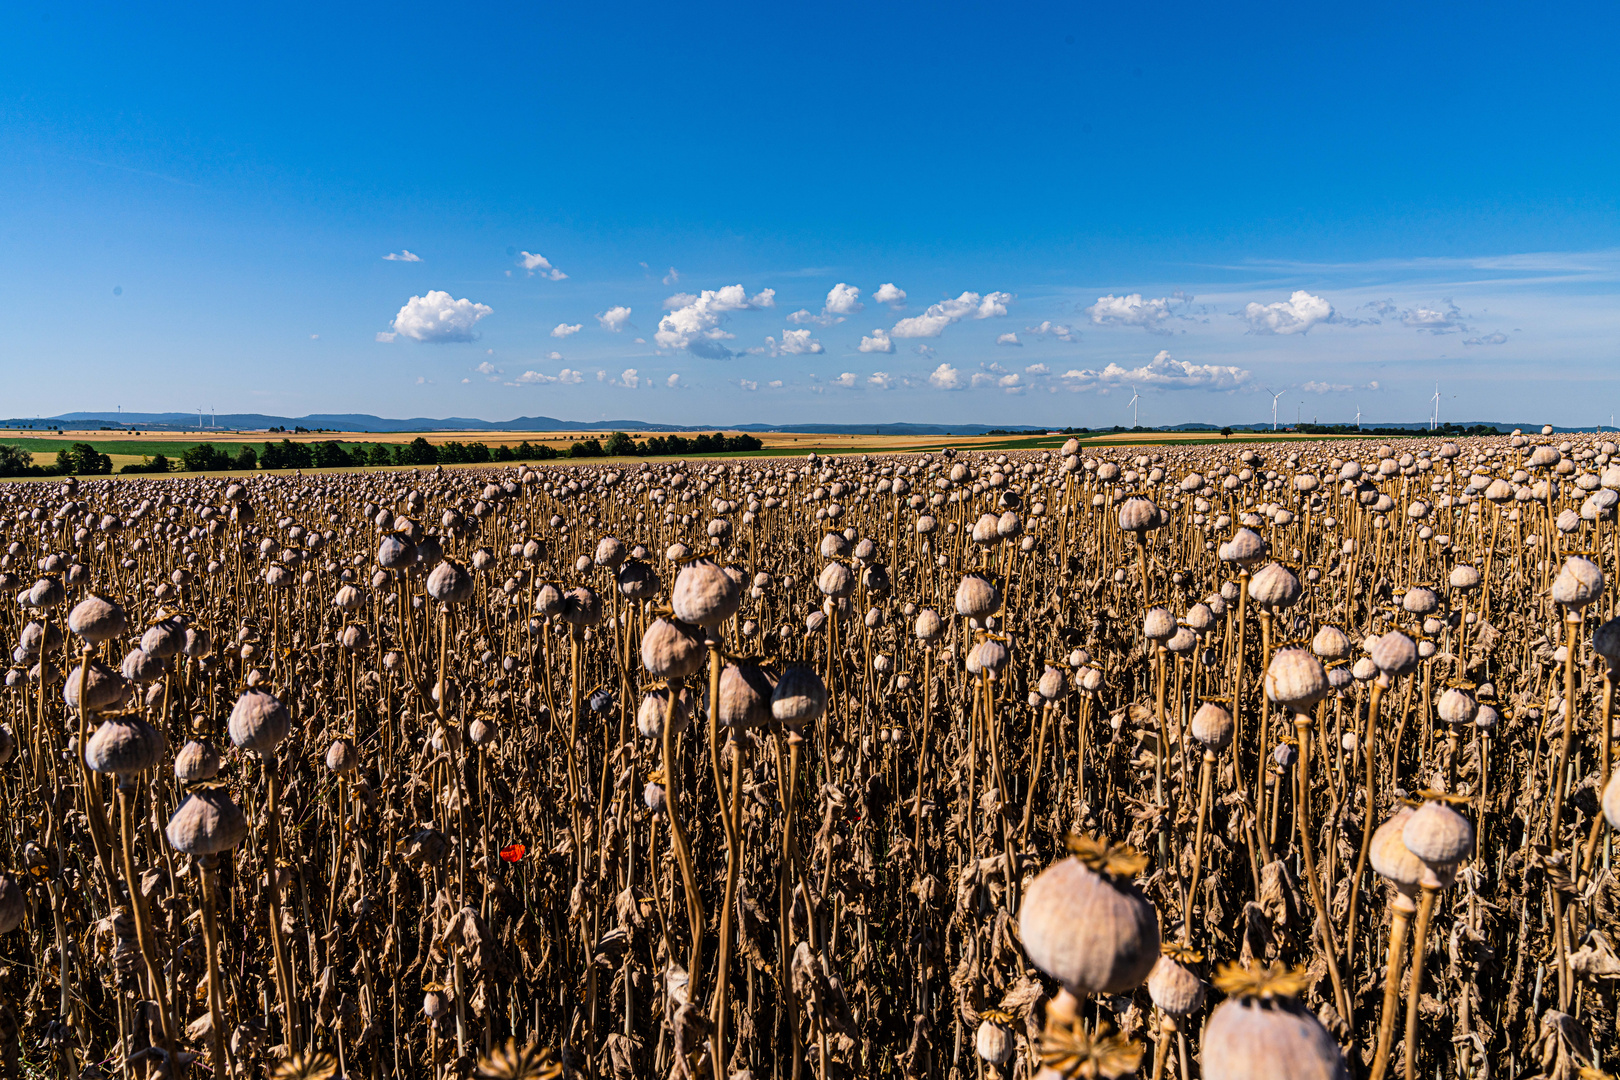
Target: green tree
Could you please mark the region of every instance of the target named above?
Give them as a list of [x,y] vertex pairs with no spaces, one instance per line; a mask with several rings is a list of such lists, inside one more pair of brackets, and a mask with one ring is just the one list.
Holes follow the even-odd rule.
[[609,438],[604,448],[605,452],[608,456],[625,456],[634,455],[638,450],[634,439],[624,432],[616,431]]
[[312,457],[315,468],[343,468],[350,467],[353,463],[352,458],[341,442],[334,440],[328,440],[315,445]]
[[401,464],[417,466],[438,464],[439,460],[439,449],[427,441],[424,437],[419,436],[410,443],[404,447],[401,453]]
[[251,446],[243,443],[234,462],[234,468],[245,470],[252,470],[257,468],[258,462],[258,456]]
[[605,454],[601,444],[598,439],[582,439],[571,444],[568,451],[568,457],[573,458],[601,457]]
[[516,460],[516,455],[510,445],[506,444],[499,444],[493,450],[491,455],[493,461],[500,462],[510,462]]
[[372,446],[368,455],[368,464],[375,466],[386,466],[392,464],[392,457],[388,445],[379,443]]
[[33,465],[32,454],[19,447],[8,444],[0,444],[0,476],[16,476],[25,474]]
[[68,449],[59,451],[57,456],[56,471],[63,474],[74,475],[103,475],[110,474],[112,470],[111,458],[106,455],[99,453],[89,443],[75,442]]

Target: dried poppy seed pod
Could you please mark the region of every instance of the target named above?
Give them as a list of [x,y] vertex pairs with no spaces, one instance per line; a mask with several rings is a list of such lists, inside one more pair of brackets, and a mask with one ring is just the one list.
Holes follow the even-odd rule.
[[1217,552],[1220,561],[1236,563],[1241,566],[1250,566],[1265,557],[1267,546],[1261,535],[1246,527],[1240,527],[1230,540],[1220,546]]
[[270,693],[251,688],[241,696],[233,708],[228,723],[228,732],[235,747],[267,756],[271,754],[290,731],[290,716],[281,702]]
[[[1350,1074],[1339,1045],[1320,1021],[1297,1001],[1299,979],[1290,979],[1278,965],[1269,972],[1240,972],[1247,985],[1237,989],[1211,1013],[1203,1031],[1201,1061],[1203,1078],[1212,1080],[1349,1080]],[[1217,988],[1227,989],[1226,979],[1217,977]],[[1231,965],[1221,973],[1225,976],[1236,965]]]
[[111,716],[98,727],[87,743],[84,753],[85,764],[93,771],[123,777],[135,775],[155,767],[161,759],[165,744],[162,734],[136,715]]
[[234,849],[246,838],[249,828],[245,815],[233,801],[224,787],[206,787],[190,793],[170,818],[164,833],[171,847],[184,854],[195,856],[212,856]]
[[1005,644],[992,638],[988,638],[975,644],[969,653],[965,664],[970,674],[977,675],[987,673],[993,676],[999,675],[1006,667],[1010,659],[1010,654]]
[[1451,570],[1448,579],[1449,584],[1452,589],[1462,592],[1471,592],[1479,586],[1481,578],[1478,570],[1471,566],[1464,564],[1459,564]]
[[1118,519],[1119,527],[1122,531],[1139,535],[1157,528],[1163,523],[1160,512],[1151,500],[1139,497],[1132,497],[1124,502],[1119,510]]
[[127,622],[125,612],[116,602],[103,597],[92,595],[80,601],[71,611],[68,618],[68,629],[89,643],[100,643],[117,637],[124,633]]
[[1409,852],[1423,862],[1428,871],[1420,883],[1431,888],[1448,886],[1453,878],[1456,867],[1473,851],[1474,831],[1468,820],[1443,802],[1429,801],[1415,811],[1402,826],[1401,840]]
[[757,728],[769,725],[773,717],[772,698],[775,688],[770,672],[754,664],[728,664],[722,670],[720,678],[717,717],[722,725],[737,729]]
[[1572,610],[1579,610],[1601,597],[1605,576],[1596,564],[1580,556],[1570,556],[1551,587],[1551,596],[1554,601]]
[[644,667],[654,678],[667,679],[685,678],[699,670],[704,660],[704,647],[701,637],[689,627],[667,619],[659,618],[649,625],[641,640],[641,656]]
[[1213,628],[1218,618],[1217,614],[1207,603],[1201,602],[1191,606],[1182,622],[1196,634],[1203,634]]
[[481,715],[475,717],[468,725],[467,734],[468,741],[477,748],[491,745],[499,732],[494,718]]
[[614,536],[608,536],[602,538],[597,544],[594,555],[594,561],[596,565],[616,569],[623,563],[626,557],[626,550],[624,544]]
[[1155,907],[1128,878],[1143,867],[1142,857],[1092,841],[1082,854],[1099,868],[1095,869],[1077,857],[1069,857],[1049,867],[1031,883],[1019,914],[1020,932],[1029,960],[1075,996],[1123,993],[1143,983],[1159,956],[1159,925]]
[[385,569],[396,570],[407,568],[416,562],[417,555],[415,546],[402,534],[390,533],[380,540],[376,556],[376,563]]
[[1328,693],[1329,689],[1325,672],[1320,662],[1305,649],[1289,648],[1276,652],[1264,678],[1264,688],[1268,698],[1274,702],[1299,712],[1307,710]]
[[[645,739],[658,739],[662,736],[664,721],[669,712],[671,688],[661,687],[645,693],[637,709],[636,720],[638,733]],[[679,735],[686,727],[690,716],[690,696],[683,690],[675,697],[673,718],[675,735]]]
[[48,610],[60,605],[65,599],[65,590],[60,580],[53,577],[46,577],[38,580],[28,593],[29,602],[32,607]]
[[1342,630],[1332,626],[1323,625],[1312,640],[1311,651],[1323,662],[1332,662],[1345,659],[1350,653],[1350,641]]
[[143,633],[140,645],[141,649],[160,661],[166,660],[178,653],[184,638],[184,626],[173,620],[164,620],[151,626]]
[[1372,662],[1381,672],[1392,677],[1405,676],[1415,670],[1419,662],[1417,645],[1401,631],[1390,631],[1380,636],[1372,645],[1370,655]]
[[86,658],[79,667],[69,672],[63,684],[63,701],[71,710],[78,710],[81,681],[85,687],[86,712],[100,712],[121,707],[134,689],[127,679],[101,662]]
[[344,739],[335,739],[329,747],[325,756],[325,764],[328,769],[339,774],[348,774],[357,770],[360,764],[360,755],[351,743]]
[[1056,701],[1062,698],[1067,687],[1064,673],[1059,669],[1047,664],[1037,684],[1037,692],[1041,698],[1047,701]]
[[0,873],[0,934],[10,933],[21,925],[26,911],[22,890],[9,874]]
[[1013,1033],[1005,1026],[989,1018],[984,1018],[975,1032],[975,1050],[983,1060],[995,1066],[1000,1066],[1010,1059],[1015,1048]]
[[221,766],[219,754],[211,743],[191,740],[182,747],[175,759],[175,777],[180,784],[191,784],[211,779],[218,774]]
[[1290,570],[1279,563],[1272,562],[1254,574],[1249,583],[1249,597],[1263,607],[1275,611],[1289,608],[1300,599],[1302,588],[1298,579]]
[[1205,997],[1205,986],[1197,975],[1169,956],[1161,955],[1149,975],[1147,985],[1151,999],[1163,1011],[1172,1017],[1181,1018],[1196,1012],[1202,1007]]
[[834,562],[827,565],[818,577],[817,586],[824,596],[839,598],[846,597],[852,594],[856,584],[854,576],[848,567],[841,563]]
[[1209,750],[1221,751],[1229,745],[1235,733],[1235,724],[1228,711],[1213,702],[1204,702],[1195,712],[1191,722],[1191,732],[1194,739]]
[[1430,614],[1437,609],[1439,605],[1438,598],[1432,590],[1424,587],[1413,587],[1408,589],[1402,600],[1402,609],[1408,613],[1421,616]]
[[1410,807],[1403,807],[1376,829],[1370,841],[1368,854],[1369,862],[1375,871],[1398,891],[1409,896],[1415,893],[1422,881],[1427,869],[1421,860],[1406,847],[1403,838],[1403,831],[1414,812]]
[[603,606],[600,596],[593,590],[584,586],[579,586],[567,591],[564,595],[564,603],[561,615],[564,621],[580,627],[593,627],[599,625],[603,618]]
[[426,581],[426,590],[429,596],[442,603],[462,604],[471,599],[474,592],[474,580],[468,571],[453,560],[445,559],[433,568]]
[[771,696],[771,713],[776,720],[791,730],[801,730],[821,717],[825,710],[827,699],[827,690],[819,673],[812,667],[796,666],[786,670],[777,682]]
[[1461,725],[1472,723],[1478,711],[1478,704],[1470,694],[1460,688],[1451,688],[1441,695],[1437,703],[1437,714],[1446,724]]
[[989,579],[979,574],[968,574],[961,579],[955,594],[955,605],[957,614],[964,617],[982,620],[1000,609],[1002,601],[999,591]]
[[565,605],[563,594],[556,586],[549,582],[540,586],[535,595],[535,612],[546,617],[556,616],[561,613]]
[[163,677],[166,670],[164,663],[141,648],[137,647],[126,654],[121,665],[121,672],[125,678],[139,685],[150,684]]
[[621,594],[632,600],[646,600],[655,597],[661,588],[661,578],[647,562],[633,561],[622,564],[616,572],[616,582]]
[[936,641],[943,635],[943,623],[937,613],[931,609],[925,609],[917,614],[914,626],[914,635],[925,644],[930,644]]
[[1152,607],[1144,614],[1143,625],[1143,634],[1146,639],[1157,643],[1169,640],[1177,631],[1177,624],[1174,615],[1168,610],[1161,607]]
[[736,612],[742,602],[741,588],[716,562],[703,559],[685,565],[678,574],[671,596],[671,606],[677,619],[691,625],[707,627],[717,626]]

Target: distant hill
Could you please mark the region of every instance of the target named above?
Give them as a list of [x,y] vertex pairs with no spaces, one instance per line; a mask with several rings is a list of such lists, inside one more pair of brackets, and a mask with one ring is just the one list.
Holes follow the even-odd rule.
[[[461,417],[388,419],[368,414],[313,414],[295,418],[263,414],[220,414],[204,417],[202,427],[236,431],[299,427],[350,432],[391,433],[439,431],[615,431],[636,432],[659,431],[708,432],[717,430],[838,435],[951,436],[981,435],[1009,429],[985,424],[880,423],[876,424],[756,424],[671,425],[630,419],[574,421],[542,416],[517,417],[503,422]],[[199,431],[197,413],[72,412],[51,417],[17,418],[1,421],[3,427],[37,427],[49,425],[71,428],[106,426],[152,431]],[[1463,428],[1481,425],[1506,433],[1520,427],[1527,432],[1539,432],[1540,424],[1475,421],[1453,424]],[[1427,429],[1428,422],[1366,422],[1363,427],[1415,431]],[[1222,426],[1205,423],[1185,423],[1140,431],[1220,431]],[[1270,430],[1269,423],[1233,425],[1233,432]],[[1579,431],[1592,429],[1558,427],[1557,431]]]

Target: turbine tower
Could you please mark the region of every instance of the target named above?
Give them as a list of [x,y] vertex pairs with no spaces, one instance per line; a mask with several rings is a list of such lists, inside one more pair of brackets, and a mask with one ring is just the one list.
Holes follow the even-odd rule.
[[1438,426],[1438,421],[1441,397],[1438,384],[1435,384],[1435,392],[1432,399],[1433,406],[1433,410],[1431,422],[1431,431],[1436,430]]
[[1133,430],[1139,427],[1137,406],[1139,399],[1139,393],[1133,385],[1133,397],[1127,405],[1133,409]]
[[1358,431],[1361,429],[1361,411],[1358,404],[1355,419],[1355,421]]
[[1277,402],[1284,392],[1278,392],[1274,393],[1270,391],[1269,387],[1265,387],[1266,393],[1273,393],[1273,431],[1277,431]]

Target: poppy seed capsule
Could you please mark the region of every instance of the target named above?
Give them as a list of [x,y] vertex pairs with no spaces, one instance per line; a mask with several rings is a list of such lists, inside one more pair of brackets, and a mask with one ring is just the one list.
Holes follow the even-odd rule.
[[1056,701],[1063,697],[1067,686],[1064,674],[1060,669],[1047,665],[1037,684],[1037,692],[1041,698],[1047,701]]
[[1049,867],[1031,883],[1019,914],[1019,928],[1029,960],[1078,998],[1091,994],[1120,994],[1142,984],[1158,959],[1160,939],[1157,913],[1152,904],[1133,883],[1097,872],[1071,856]]
[[28,594],[31,606],[42,609],[51,609],[61,604],[65,598],[65,592],[61,582],[58,578],[46,577],[37,581]]
[[245,815],[233,801],[224,787],[207,787],[190,793],[170,818],[164,831],[169,843],[176,851],[193,856],[211,856],[234,849],[246,838],[249,828]]
[[469,571],[453,560],[445,559],[437,564],[428,576],[426,584],[427,593],[441,603],[464,603],[473,597],[474,581]]
[[377,564],[385,569],[396,570],[412,566],[416,561],[416,550],[414,545],[402,535],[391,532],[380,541],[376,557]]
[[643,600],[650,599],[657,595],[661,587],[661,579],[648,563],[637,561],[624,563],[616,572],[616,582],[621,594],[632,600]]
[[106,598],[92,595],[79,602],[71,611],[68,618],[68,628],[89,643],[98,643],[113,639],[124,633],[127,621],[124,611],[116,602]]
[[1414,812],[1410,807],[1403,807],[1376,829],[1369,844],[1369,862],[1375,871],[1398,891],[1409,895],[1416,891],[1427,869],[1421,860],[1406,847],[1402,833]]
[[124,777],[134,775],[155,767],[161,759],[164,747],[164,737],[154,728],[135,715],[110,717],[99,726],[87,743],[84,754],[85,763],[92,771]]
[[535,595],[535,612],[547,618],[561,613],[565,605],[562,592],[554,585],[549,582],[540,586]]
[[987,673],[993,676],[998,675],[1006,668],[1010,658],[1009,651],[1002,642],[992,639],[986,639],[975,644],[969,653],[965,664],[970,674],[976,675]]
[[1159,527],[1163,523],[1159,510],[1151,500],[1139,497],[1134,497],[1125,501],[1119,510],[1118,519],[1119,528],[1125,532],[1141,534]]
[[1311,651],[1324,662],[1331,662],[1345,659],[1350,651],[1350,641],[1341,629],[1324,624],[1312,640]]
[[1325,672],[1320,662],[1305,649],[1289,648],[1276,652],[1264,678],[1264,687],[1268,698],[1275,703],[1300,711],[1307,710],[1328,693],[1329,689]]
[[955,605],[958,616],[982,620],[1000,609],[1002,601],[998,589],[989,579],[977,574],[968,574],[961,579],[955,594]]
[[1411,587],[1405,594],[1402,600],[1402,609],[1408,613],[1421,616],[1430,614],[1438,608],[1438,598],[1432,590],[1424,587]]
[[1551,587],[1551,596],[1554,601],[1572,610],[1579,610],[1598,599],[1602,592],[1605,576],[1596,564],[1582,557],[1570,556]]
[[[661,739],[665,718],[668,713],[671,690],[665,686],[645,693],[637,709],[636,720],[638,733],[645,739]],[[674,734],[678,736],[686,727],[690,714],[690,697],[684,690],[676,696],[674,704]]]
[[1378,638],[1372,645],[1370,657],[1374,665],[1382,672],[1393,677],[1399,677],[1409,674],[1416,669],[1419,659],[1416,644],[1401,631],[1389,631]]
[[268,756],[290,731],[290,716],[281,702],[270,693],[251,688],[241,696],[233,708],[228,723],[228,732],[235,747]]
[[1204,1027],[1201,1058],[1204,1080],[1276,1080],[1285,1076],[1289,1080],[1348,1080],[1350,1075],[1340,1047],[1320,1021],[1293,998],[1239,997],[1229,998],[1216,1007]]
[[641,640],[641,656],[644,667],[654,678],[669,679],[684,678],[693,674],[701,667],[704,659],[704,646],[700,636],[681,623],[658,617],[648,627]]
[[177,654],[183,641],[184,627],[172,620],[165,620],[149,627],[142,636],[140,648],[161,662]]
[[704,559],[684,565],[678,574],[671,595],[671,607],[678,620],[696,626],[710,627],[718,625],[735,613],[740,605],[742,597],[738,584],[715,562]]
[[995,1066],[1003,1065],[1012,1055],[1014,1048],[1013,1034],[1005,1027],[989,1019],[983,1019],[975,1034],[975,1050],[983,1060]]
[[1481,578],[1478,570],[1471,566],[1464,564],[1459,564],[1451,570],[1448,580],[1450,587],[1455,590],[1463,592],[1471,591],[1479,586]]
[[1205,702],[1196,711],[1191,721],[1191,731],[1193,738],[1208,749],[1219,752],[1231,743],[1235,731],[1235,724],[1227,710],[1213,702]]
[[1266,544],[1259,534],[1246,527],[1240,527],[1229,541],[1221,545],[1217,552],[1218,557],[1221,561],[1237,563],[1241,566],[1251,565],[1265,556]]
[[163,677],[165,670],[164,662],[138,647],[127,653],[121,665],[121,671],[125,678],[139,685],[150,684]]
[[1205,989],[1202,980],[1194,973],[1168,956],[1161,955],[1149,975],[1147,985],[1151,999],[1166,1014],[1178,1018],[1190,1015],[1201,1009],[1205,996]]
[[1474,849],[1474,833],[1471,822],[1443,802],[1431,801],[1418,808],[1404,824],[1401,835],[1403,843],[1411,853],[1440,875],[1444,883],[1449,883],[1451,871]]
[[339,774],[348,774],[358,769],[361,757],[351,743],[344,739],[336,739],[329,747],[325,756],[325,763],[328,769]]
[[1477,714],[1478,706],[1473,697],[1464,690],[1452,688],[1441,695],[1437,704],[1437,713],[1441,720],[1449,724],[1462,725],[1471,723]]
[[1145,639],[1155,642],[1164,642],[1171,638],[1177,630],[1177,623],[1172,613],[1163,607],[1153,607],[1144,614],[1143,631]]
[[943,624],[937,613],[931,609],[925,609],[917,614],[914,626],[914,632],[916,637],[925,644],[929,644],[939,639],[943,632]]
[[812,667],[796,666],[787,669],[777,682],[771,696],[771,713],[776,720],[791,730],[801,730],[821,717],[825,710],[827,699],[827,690],[819,673]]
[[1290,608],[1300,597],[1302,588],[1298,579],[1289,569],[1279,563],[1272,562],[1254,574],[1249,583],[1249,597],[1263,607],[1274,611]]
[[219,754],[211,743],[191,740],[182,747],[175,759],[175,777],[180,784],[191,784],[211,779],[218,774],[221,766]]
[[593,590],[584,586],[579,586],[567,591],[564,595],[564,604],[561,614],[563,620],[573,625],[584,627],[593,627],[599,625],[603,618],[603,606],[600,596]]
[[840,598],[849,596],[855,589],[855,577],[846,565],[834,562],[827,565],[818,577],[817,587],[826,596]]
[[128,680],[101,662],[87,659],[78,667],[69,672],[64,682],[63,699],[68,708],[75,710],[79,708],[80,683],[85,682],[86,711],[100,712],[120,707],[130,695],[132,687]]
[[727,664],[720,675],[717,717],[720,724],[737,729],[757,728],[769,725],[773,717],[772,698],[775,689],[770,673],[754,664]]

